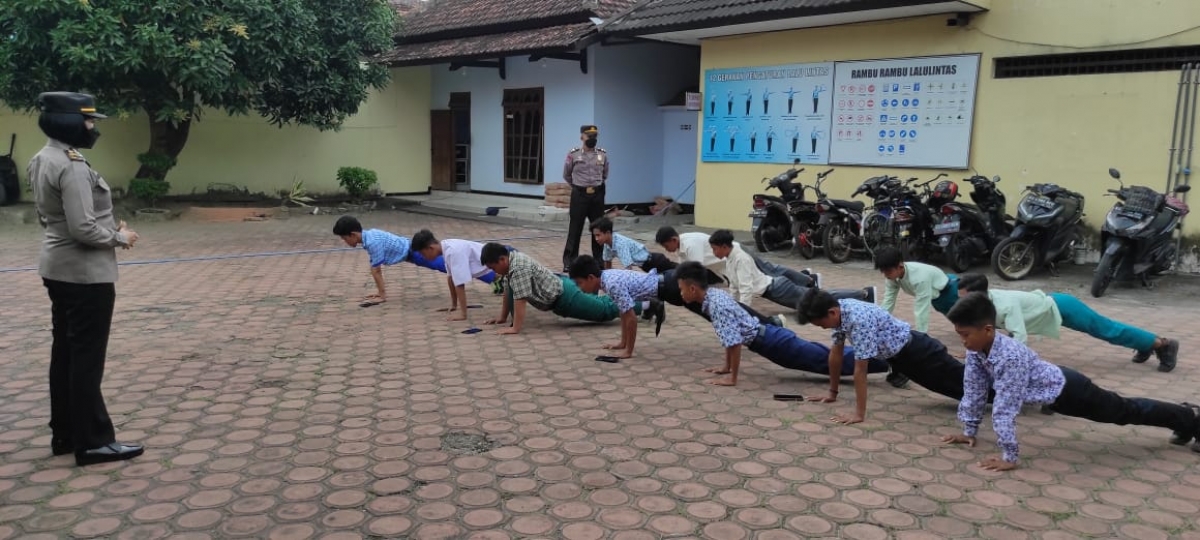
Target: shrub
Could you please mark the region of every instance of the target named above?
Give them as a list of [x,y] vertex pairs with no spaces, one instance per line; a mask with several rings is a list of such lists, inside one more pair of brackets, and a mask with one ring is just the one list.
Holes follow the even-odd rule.
[[359,167],[343,167],[338,169],[337,174],[338,183],[353,197],[357,199],[361,198],[369,192],[378,182],[376,172],[371,170]]
[[163,180],[158,180],[151,178],[136,178],[129,181],[128,190],[129,194],[147,203],[153,208],[157,200],[168,193],[170,189],[170,184]]

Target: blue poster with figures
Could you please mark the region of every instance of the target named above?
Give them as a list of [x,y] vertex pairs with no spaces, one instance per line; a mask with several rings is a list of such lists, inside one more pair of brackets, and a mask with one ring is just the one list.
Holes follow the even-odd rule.
[[829,153],[834,63],[811,63],[786,65],[706,70],[704,78],[703,134],[701,141],[701,161],[706,162],[770,163],[791,163],[798,157],[802,163],[827,164]]

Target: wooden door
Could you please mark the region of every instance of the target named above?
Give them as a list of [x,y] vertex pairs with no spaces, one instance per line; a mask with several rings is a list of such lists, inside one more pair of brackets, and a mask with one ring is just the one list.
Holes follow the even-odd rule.
[[431,188],[437,190],[455,190],[454,168],[455,160],[455,145],[453,125],[453,112],[449,110],[432,110],[431,115],[431,149],[432,169]]

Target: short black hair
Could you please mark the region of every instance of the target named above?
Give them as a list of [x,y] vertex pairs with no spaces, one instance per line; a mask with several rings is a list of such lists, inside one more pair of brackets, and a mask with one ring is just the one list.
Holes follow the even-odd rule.
[[725,229],[715,230],[710,236],[709,241],[710,245],[725,247],[731,247],[735,241],[732,231]]
[[994,305],[985,293],[970,292],[972,293],[960,298],[947,314],[947,318],[956,326],[971,327],[978,328],[989,325],[994,325],[996,320],[996,310]]
[[663,226],[658,229],[655,239],[656,243],[661,245],[674,238],[679,236],[678,232],[671,226]]
[[498,263],[501,258],[509,256],[509,250],[502,244],[495,242],[488,242],[482,247],[480,264],[487,265]]
[[589,231],[594,231],[598,229],[605,234],[613,232],[613,221],[607,217],[602,217],[589,224]]
[[599,277],[602,270],[598,261],[590,255],[580,255],[573,260],[570,265],[568,271],[568,276],[572,279],[580,279],[595,276]]
[[708,271],[700,262],[694,261],[689,261],[681,264],[674,269],[674,279],[692,284],[702,289],[706,290],[709,286],[708,279]]
[[903,254],[896,248],[892,246],[883,246],[874,251],[874,268],[877,270],[885,270],[895,268],[901,266],[904,262]]
[[420,252],[438,242],[430,230],[426,229],[422,229],[412,236],[410,247],[410,251]]
[[968,274],[963,274],[959,276],[958,289],[969,291],[969,293],[988,293],[989,281],[985,274],[970,273]]
[[810,288],[802,297],[798,306],[798,319],[802,321],[809,321],[825,317],[830,310],[839,306],[838,301],[827,291]]
[[361,224],[354,216],[344,215],[337,220],[333,228],[333,234],[337,236],[345,236],[357,232],[361,233],[364,230]]

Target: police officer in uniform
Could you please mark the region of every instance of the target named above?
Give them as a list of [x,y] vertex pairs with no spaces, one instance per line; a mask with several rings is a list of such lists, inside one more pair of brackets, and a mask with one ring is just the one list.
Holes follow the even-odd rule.
[[[597,146],[598,128],[594,125],[583,125],[581,129],[582,148],[574,148],[568,153],[563,172],[563,179],[572,186],[572,191],[569,209],[569,225],[568,236],[563,258],[564,273],[568,271],[571,263],[578,255],[580,239],[584,228],[585,218],[590,224],[603,217],[605,210],[605,185],[609,171],[609,160],[605,151]],[[591,237],[592,254],[598,261],[602,255],[602,246]]]
[[117,279],[116,247],[132,248],[138,239],[137,233],[114,220],[110,187],[91,167],[79,150],[91,148],[99,136],[94,120],[106,117],[96,111],[92,95],[68,92],[51,92],[38,95],[39,126],[50,140],[31,160],[28,171],[40,220],[45,230],[38,268],[52,304],[52,352],[49,374],[51,406],[52,454],[59,455],[73,453],[78,466],[129,459],[143,454],[143,446],[118,443],[100,390],[115,300],[115,283]]

